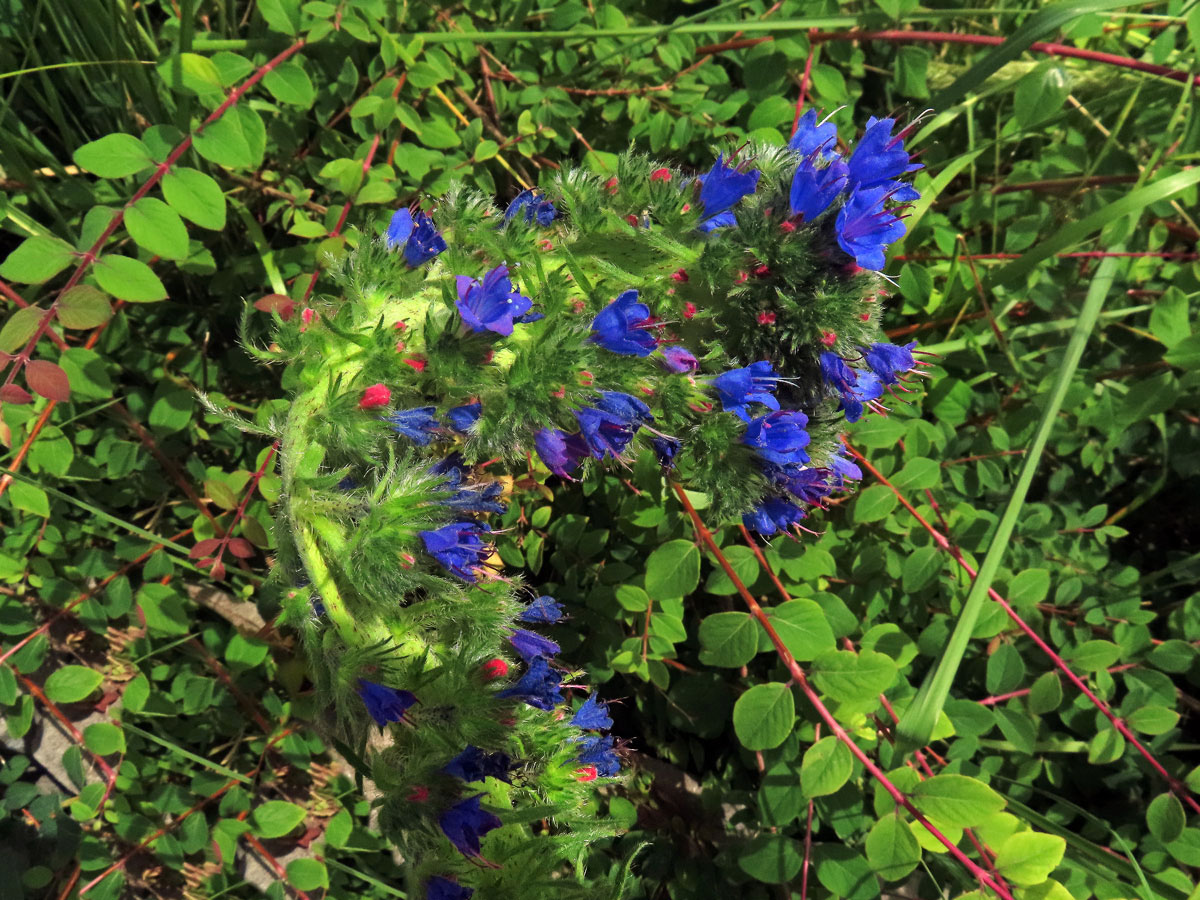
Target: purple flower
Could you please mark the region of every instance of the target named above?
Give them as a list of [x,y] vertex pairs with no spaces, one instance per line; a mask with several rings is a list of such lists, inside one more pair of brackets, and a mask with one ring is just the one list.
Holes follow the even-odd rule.
[[560,652],[560,646],[555,642],[533,632],[522,629],[516,629],[509,637],[509,641],[520,656],[528,663],[539,657],[550,657]]
[[602,777],[614,777],[619,774],[620,766],[620,761],[613,748],[614,739],[610,736],[593,736],[585,738],[582,742],[582,749],[577,758],[580,763],[595,766],[598,775]]
[[467,432],[474,423],[481,417],[481,403],[477,401],[455,407],[448,411],[446,417],[452,428],[463,433]]
[[763,459],[778,466],[787,467],[800,465],[809,461],[809,455],[802,449],[809,444],[810,438],[805,428],[808,422],[807,416],[801,412],[785,411],[776,411],[752,420],[742,438],[742,442],[756,450]]
[[839,212],[836,221],[837,242],[863,269],[880,270],[885,266],[884,250],[891,243],[904,236],[905,230],[903,222],[884,207],[885,202],[892,197],[892,192],[886,186],[856,189]]
[[468,900],[475,892],[473,888],[466,887],[441,876],[434,876],[425,883],[426,900]]
[[817,124],[817,113],[815,109],[810,109],[797,121],[797,127],[788,144],[788,149],[796,152],[803,157],[811,157],[819,152],[827,156],[834,154],[832,149],[837,137],[836,125],[827,119],[823,123]]
[[837,354],[827,351],[821,354],[819,358],[821,371],[825,380],[841,394],[841,403],[839,408],[845,412],[847,422],[853,423],[861,418],[865,405],[882,396],[883,388],[879,377],[872,372],[850,368]]
[[793,525],[803,520],[806,516],[804,510],[787,500],[781,498],[773,497],[767,499],[754,510],[743,516],[743,523],[747,528],[765,536],[789,531]]
[[393,250],[402,245],[406,263],[414,269],[446,249],[446,244],[442,236],[437,231],[431,219],[421,212],[417,213],[415,217],[406,209],[401,209],[395,213],[389,225],[385,238],[386,246]]
[[514,318],[522,315],[530,310],[532,304],[529,298],[513,290],[507,266],[501,265],[487,272],[482,283],[466,276],[456,276],[458,298],[456,306],[465,323],[475,332],[491,331],[502,336],[512,335]]
[[583,457],[588,455],[588,447],[579,434],[568,435],[559,429],[542,429],[535,434],[534,443],[539,457],[552,472],[560,477],[569,479]]
[[490,831],[501,826],[502,822],[497,816],[480,808],[480,795],[476,795],[460,802],[441,815],[439,822],[440,828],[453,845],[467,857],[476,858],[480,856],[480,838]]
[[750,402],[758,402],[773,410],[780,409],[778,401],[773,395],[779,375],[774,373],[770,361],[757,361],[750,366],[728,371],[712,379],[712,385],[716,390],[724,410],[734,413],[747,422],[751,420],[746,410]]
[[594,408],[585,408],[576,412],[581,434],[592,456],[597,459],[603,459],[606,454],[617,458],[624,451],[641,425],[654,420],[646,404],[630,395],[618,392],[602,392]]
[[754,192],[761,174],[758,170],[742,172],[724,162],[723,155],[719,154],[711,170],[695,179],[701,184],[699,196],[704,218],[697,228],[704,233],[720,227],[735,225],[737,221],[731,209],[744,197]]
[[805,468],[797,472],[788,472],[780,481],[787,491],[798,499],[810,504],[818,504],[832,492],[832,487],[829,483],[826,470]]
[[[508,507],[497,499],[503,494],[503,485],[497,481],[491,481],[482,486],[476,485],[464,485],[463,472],[456,466],[461,464],[461,458],[453,460],[456,454],[429,470],[434,474],[442,474],[446,477],[440,488],[450,495],[437,501],[440,505],[463,512],[488,512],[503,514]],[[457,465],[445,467],[438,471],[440,467],[451,461],[456,461]]]
[[657,345],[655,338],[646,331],[650,315],[648,307],[638,301],[638,291],[629,290],[622,293],[596,316],[592,323],[593,333],[591,340],[616,354],[643,357],[650,355]]
[[541,595],[528,605],[518,618],[519,621],[534,623],[554,624],[560,621],[564,616],[561,606],[554,598],[547,595]]
[[509,222],[515,215],[523,209],[525,223],[532,223],[535,219],[540,226],[548,226],[555,218],[557,213],[552,203],[541,194],[535,194],[533,190],[525,190],[512,201],[505,211],[503,217],[505,222]]
[[443,526],[435,530],[419,532],[426,549],[447,571],[465,581],[476,582],[476,570],[481,567],[491,552],[491,546],[485,542],[483,535],[491,530],[485,525],[473,522],[455,522]]
[[391,722],[398,722],[402,720],[408,708],[417,702],[415,695],[408,691],[385,686],[360,678],[357,690],[371,716],[380,728]]
[[571,719],[570,724],[583,730],[606,730],[611,728],[613,724],[611,717],[607,713],[605,704],[599,701],[597,695],[592,693]]
[[862,477],[862,471],[856,464],[843,455],[841,446],[831,459],[829,466],[835,477],[837,487],[844,487],[847,480],[861,481]]
[[663,359],[663,366],[669,371],[676,374],[687,374],[697,371],[699,364],[695,356],[683,346],[672,345],[663,348],[661,352]]
[[792,180],[789,198],[789,204],[792,215],[801,217],[808,223],[824,212],[843,190],[847,183],[847,165],[839,159],[834,159],[826,166],[818,168],[813,158],[809,157],[799,162]]
[[864,354],[867,364],[885,385],[895,384],[899,381],[898,375],[912,370],[916,365],[911,349],[917,345],[915,341],[903,346],[897,346],[883,341],[872,345]]
[[436,418],[436,409],[431,406],[404,410],[399,410],[384,418],[396,432],[408,438],[418,445],[425,446],[430,443],[439,423]]
[[662,468],[669,469],[673,467],[675,457],[681,448],[681,441],[675,438],[657,435],[651,438],[651,446],[657,460]]
[[910,164],[910,156],[902,143],[909,130],[905,129],[893,137],[892,132],[896,121],[890,118],[878,119],[870,117],[865,132],[848,160],[850,184],[858,188],[873,187],[924,167],[920,164]]
[[442,770],[467,782],[483,781],[486,777],[493,777],[509,782],[508,773],[511,767],[511,760],[505,753],[487,753],[474,746],[468,745],[465,750],[448,763]]
[[550,710],[563,700],[560,687],[561,677],[550,665],[547,659],[539,656],[531,661],[525,674],[511,687],[497,693],[498,698],[517,698],[531,706],[544,710]]

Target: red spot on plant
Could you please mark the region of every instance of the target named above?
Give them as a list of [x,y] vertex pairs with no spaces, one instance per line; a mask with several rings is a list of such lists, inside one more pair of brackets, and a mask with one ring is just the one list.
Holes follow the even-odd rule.
[[660,181],[666,182],[671,180],[671,171],[667,168],[660,168],[652,171],[650,178],[651,182]]
[[404,360],[404,362],[418,372],[423,372],[427,365],[427,360],[420,356],[415,356],[411,358]]
[[359,402],[359,408],[364,410],[373,409],[389,405],[391,401],[391,393],[389,388],[381,383],[378,383],[367,388],[364,392]]
[[598,776],[597,768],[591,765],[587,765],[576,770],[576,777],[578,781],[586,783],[596,780]]
[[508,674],[509,668],[508,664],[503,658],[493,658],[482,665],[481,670],[486,680],[491,681],[504,677]]
[[690,278],[685,269],[681,268],[672,273],[671,277],[674,281],[684,283],[689,282]]
[[419,803],[423,803],[428,800],[430,793],[428,787],[421,785],[414,786],[407,799],[411,802]]
[[763,325],[770,324],[774,324],[776,320],[776,313],[769,311],[762,311],[758,313],[757,320],[758,324]]

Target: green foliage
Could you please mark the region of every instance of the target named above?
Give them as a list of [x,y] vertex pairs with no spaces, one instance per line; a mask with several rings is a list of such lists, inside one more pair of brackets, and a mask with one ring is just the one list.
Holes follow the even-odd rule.
[[[868,115],[935,107],[915,136],[923,164],[887,326],[941,354],[921,402],[860,423],[848,438],[972,567],[985,558],[1097,265],[1053,254],[1124,247],[1143,256],[1122,258],[992,583],[1177,780],[1200,787],[1184,732],[1198,678],[1195,521],[1197,371],[1195,225],[1195,98],[1177,82],[1128,66],[1039,54],[1032,43],[1049,40],[1187,72],[1196,70],[1197,11],[1167,2],[1129,12],[1102,3],[931,15],[910,2],[800,4],[697,7],[488,2],[454,10],[378,3],[79,3],[17,5],[0,24],[6,91],[0,140],[6,234],[0,276],[28,308],[5,292],[0,351],[28,356],[0,399],[4,468],[18,472],[0,496],[0,653],[0,695],[7,739],[21,741],[51,717],[26,677],[78,725],[79,740],[47,761],[11,744],[0,773],[4,867],[24,896],[60,896],[78,863],[85,897],[288,894],[389,897],[409,891],[355,781],[353,747],[336,748],[292,634],[267,627],[289,598],[259,581],[279,548],[268,508],[281,497],[270,441],[228,425],[234,414],[273,435],[288,413],[276,373],[258,367],[238,346],[242,301],[282,293],[301,309],[313,272],[330,270],[395,206],[444,193],[454,178],[504,199],[574,163],[609,179],[628,143],[692,171],[747,139],[782,144],[805,68],[807,97],[852,136]],[[628,833],[577,855],[578,870],[614,884],[627,877],[631,897],[798,896],[812,801],[808,896],[871,900],[891,885],[928,898],[977,889],[962,867],[872,780],[800,695],[727,575],[705,551],[647,453],[627,471],[598,472],[571,486],[517,471],[500,556],[564,602],[573,619],[553,634],[607,698],[623,698],[616,729],[648,763],[595,806]],[[885,486],[868,473],[858,496],[810,518],[802,543],[776,539],[763,551],[785,599],[717,507],[726,498],[691,496],[720,548],[852,739],[973,860],[982,857],[960,825],[966,820],[1020,900],[1190,895],[1197,861],[1195,813],[1000,610],[983,603],[924,759],[936,775],[923,781],[891,747],[881,691],[900,716],[944,651],[969,591],[968,577]],[[1003,46],[809,40],[819,30],[914,28],[1012,36]],[[250,882],[238,867],[273,803],[304,814],[264,848],[279,858],[288,883]],[[783,738],[757,753],[741,746],[746,699],[765,688],[793,705]],[[246,346],[269,353],[270,311],[248,316]],[[745,328],[741,353],[747,360],[787,336]],[[81,280],[62,292],[75,266],[111,227]],[[303,35],[307,44],[247,87],[246,82]],[[162,827],[168,829],[119,872],[103,873]],[[632,242],[613,248],[612,264],[634,267]],[[125,209],[190,134],[192,144]],[[200,127],[234,89],[246,88],[219,119]],[[476,38],[496,30],[520,32],[520,41]]]

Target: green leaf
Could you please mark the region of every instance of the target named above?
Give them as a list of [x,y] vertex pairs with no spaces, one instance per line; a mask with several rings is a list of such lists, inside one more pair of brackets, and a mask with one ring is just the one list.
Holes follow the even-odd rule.
[[243,106],[235,106],[227,111],[220,119],[208,125],[194,137],[194,145],[198,153],[210,162],[232,169],[257,168],[262,164],[266,141],[266,130],[261,118],[254,110]]
[[37,486],[24,481],[16,481],[10,485],[8,494],[14,507],[19,510],[44,518],[49,518],[50,512],[48,498],[46,492]]
[[1008,693],[1019,687],[1025,676],[1026,671],[1024,662],[1019,651],[1010,643],[1001,643],[987,661],[986,678],[986,688],[989,693],[996,694]]
[[1065,655],[1067,660],[1080,670],[1087,672],[1096,672],[1112,666],[1120,656],[1121,652],[1120,647],[1111,641],[1099,640],[1090,640],[1075,648]]
[[94,275],[101,288],[112,296],[125,301],[140,303],[158,301],[167,298],[167,292],[161,281],[148,265],[138,260],[126,256],[105,255],[96,260],[94,271]]
[[1200,369],[1200,334],[1194,334],[1181,340],[1164,354],[1165,361],[1171,365],[1189,371]]
[[868,833],[864,845],[867,858],[873,869],[886,881],[896,881],[902,879],[914,870],[921,860],[921,848],[907,823],[896,814],[890,814],[877,821]]
[[50,700],[56,703],[69,703],[81,701],[97,689],[103,680],[102,673],[88,667],[77,665],[66,665],[55,670],[47,679],[44,686],[45,693]]
[[736,668],[746,664],[758,653],[758,624],[749,614],[742,612],[724,612],[711,615],[702,620],[699,629],[699,638],[702,648],[699,659],[703,665]]
[[474,152],[474,160],[477,162],[482,162],[495,157],[498,153],[499,145],[494,141],[486,139],[479,142]]
[[10,316],[8,320],[0,330],[0,352],[15,353],[23,349],[29,340],[36,332],[43,316],[46,315],[46,310],[33,306],[19,309]]
[[[726,560],[745,586],[751,587],[760,574],[760,566],[754,553],[750,548],[741,546],[730,546],[722,550]],[[713,570],[705,585],[705,592],[720,596],[737,594],[737,588],[722,567]]]
[[1105,764],[1113,762],[1121,758],[1125,749],[1125,739],[1114,727],[1104,727],[1089,741],[1088,762],[1094,764]]
[[743,871],[758,881],[769,884],[784,884],[790,881],[798,874],[803,863],[803,855],[801,845],[797,840],[781,835],[762,835],[749,842],[739,855],[738,864]]
[[208,57],[189,52],[185,52],[171,55],[157,66],[158,76],[173,90],[186,94],[193,94],[202,98],[208,106],[213,107],[221,103],[225,95],[224,81],[215,63]]
[[168,204],[178,213],[201,227],[213,230],[223,230],[226,220],[226,205],[224,195],[216,180],[197,170],[184,167],[175,167],[165,175],[161,184],[163,195]]
[[884,485],[873,485],[861,491],[856,498],[854,506],[854,521],[859,524],[878,522],[886,518],[894,509],[898,502],[895,493],[888,487]]
[[1070,82],[1066,71],[1060,66],[1044,63],[1027,75],[1018,83],[1014,96],[1013,109],[1018,123],[1026,128],[1048,119],[1060,110],[1070,90]]
[[794,761],[778,760],[763,773],[758,794],[758,805],[763,823],[769,826],[781,828],[791,823],[804,810],[807,799],[801,788],[801,774]]
[[109,298],[92,286],[80,284],[73,287],[59,298],[56,314],[58,320],[63,327],[71,329],[90,329],[105,324],[113,314]]
[[912,594],[925,588],[937,575],[942,569],[944,562],[941,550],[935,546],[924,546],[916,549],[907,555],[903,563],[902,572],[902,589],[907,594]]
[[155,162],[148,147],[140,140],[132,135],[118,133],[108,135],[79,147],[73,155],[74,162],[81,168],[103,178],[119,178],[135,174],[153,166]]
[[1034,715],[1044,715],[1057,709],[1063,699],[1063,692],[1061,682],[1056,672],[1046,672],[1035,681],[1031,689],[1028,699],[1030,710]]
[[1032,606],[1045,600],[1048,594],[1051,583],[1050,573],[1046,569],[1034,568],[1022,571],[1013,578],[1008,587],[1008,599],[1011,604],[1017,607],[1023,607]]
[[1002,810],[1005,805],[1004,798],[994,790],[976,779],[956,774],[941,774],[920,782],[912,792],[912,802],[922,813],[953,826],[965,828],[978,824],[989,816]]
[[1163,843],[1170,843],[1180,837],[1186,824],[1186,814],[1181,802],[1172,792],[1164,792],[1153,799],[1147,808],[1146,819],[1149,829],[1153,836]]
[[768,609],[767,614],[779,637],[798,662],[812,660],[835,647],[835,638],[822,609],[816,602],[806,599],[796,599]]
[[823,654],[814,659],[811,669],[813,681],[823,693],[842,703],[859,704],[869,703],[873,705],[878,702],[878,697],[892,685],[897,675],[896,663],[884,654],[868,650],[864,650],[857,654],[851,651],[834,650]]
[[90,724],[85,728],[83,733],[85,746],[94,753],[105,756],[115,753],[124,753],[126,746],[124,734],[121,728],[106,722]]
[[996,848],[995,867],[1001,876],[1020,885],[1034,885],[1045,881],[1063,859],[1066,843],[1062,836],[1031,832],[1020,832],[1010,836]]
[[424,145],[433,149],[447,149],[458,147],[462,142],[461,136],[451,124],[439,118],[431,118],[422,122],[422,126],[418,136],[420,140]]
[[46,282],[75,261],[75,254],[70,245],[56,238],[35,236],[27,238],[9,254],[0,268],[0,276],[8,280],[25,284],[40,284]]
[[300,32],[301,14],[300,9],[301,5],[300,0],[257,0],[256,5],[261,16],[271,30],[292,36],[297,36]]
[[648,595],[655,600],[686,597],[694,591],[699,584],[700,554],[695,545],[688,540],[673,540],[662,545],[651,553],[646,562],[645,589]]
[[812,798],[830,795],[837,792],[849,779],[853,772],[853,757],[850,750],[836,736],[828,736],[816,742],[805,752],[801,768],[801,788],[805,797]]
[[298,805],[284,801],[271,800],[259,805],[251,814],[251,821],[256,835],[265,839],[272,839],[284,836],[300,825],[306,817],[306,811]]
[[310,108],[315,101],[316,91],[312,82],[299,60],[289,60],[268,73],[263,79],[263,83],[275,98],[281,102],[306,109]]
[[289,862],[286,868],[287,881],[294,887],[302,891],[313,891],[330,886],[328,872],[325,865],[316,859],[306,858],[300,858]]
[[1175,711],[1159,705],[1140,706],[1125,717],[1126,723],[1132,728],[1144,734],[1151,735],[1157,735],[1162,734],[1174,728],[1180,719],[1180,715]]
[[779,746],[791,732],[795,719],[794,701],[791,688],[784,684],[772,682],[753,686],[740,696],[734,705],[733,720],[735,732],[743,746],[750,750],[767,750]]
[[125,227],[135,242],[150,253],[168,259],[180,260],[187,258],[189,246],[187,230],[179,216],[172,208],[162,201],[151,197],[143,197],[126,210],[124,220]]

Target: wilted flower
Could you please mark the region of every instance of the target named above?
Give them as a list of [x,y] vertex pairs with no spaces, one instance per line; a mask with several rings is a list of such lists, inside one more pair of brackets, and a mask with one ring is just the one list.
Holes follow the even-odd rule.
[[538,456],[553,473],[564,478],[570,478],[582,458],[588,455],[589,451],[587,444],[579,434],[569,435],[559,429],[541,429],[535,434],[534,443]]
[[663,359],[664,368],[675,374],[687,374],[697,371],[699,364],[695,356],[683,346],[677,345],[672,345],[663,348],[661,352]]

